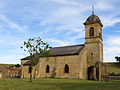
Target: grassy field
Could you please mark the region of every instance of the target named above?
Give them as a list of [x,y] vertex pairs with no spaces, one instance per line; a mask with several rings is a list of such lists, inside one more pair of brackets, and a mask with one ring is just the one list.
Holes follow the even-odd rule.
[[14,64],[0,64],[0,67],[8,67]]
[[8,79],[0,80],[0,90],[120,90],[120,81],[114,81],[102,82],[92,81],[84,80],[68,79],[57,79],[47,78],[43,78],[41,79],[34,79],[33,82],[29,82],[29,79]]
[[107,67],[107,71],[110,73],[114,72],[115,73],[120,73],[120,64],[118,63],[112,62],[110,63],[105,63],[105,64]]

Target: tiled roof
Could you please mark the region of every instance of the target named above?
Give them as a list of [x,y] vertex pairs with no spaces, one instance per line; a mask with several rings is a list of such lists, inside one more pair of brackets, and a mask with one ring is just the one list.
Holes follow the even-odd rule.
[[28,61],[23,64],[24,65],[31,65],[32,61],[30,60]]
[[[75,55],[79,54],[80,51],[84,48],[84,44],[79,44],[81,45],[75,45],[67,46],[59,47],[55,47],[50,49],[50,55],[48,56],[64,56],[71,55]],[[26,57],[21,59],[22,60],[28,60],[32,57],[30,56]]]
[[50,55],[53,56],[59,56],[72,55],[79,54],[80,51],[84,48],[84,44],[80,45],[75,45],[69,46],[59,47],[55,47],[50,49]]
[[101,22],[100,18],[94,14],[92,14],[92,15],[88,17],[84,24],[85,25],[94,24],[95,23],[99,23],[103,28],[103,24]]
[[9,67],[5,67],[6,69],[14,71],[19,71],[21,69],[19,68]]
[[15,71],[20,71],[20,68],[8,67],[0,67],[0,72],[7,72],[8,70]]

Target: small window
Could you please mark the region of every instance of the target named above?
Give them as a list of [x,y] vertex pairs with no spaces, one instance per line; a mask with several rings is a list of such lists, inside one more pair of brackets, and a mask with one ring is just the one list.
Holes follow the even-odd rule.
[[93,54],[94,53],[91,53],[91,57]]
[[46,67],[46,73],[49,73],[50,72],[50,68],[48,64]]
[[69,66],[66,64],[64,68],[64,73],[69,73]]
[[91,27],[89,33],[91,38],[91,36],[94,36],[94,29],[95,28]]

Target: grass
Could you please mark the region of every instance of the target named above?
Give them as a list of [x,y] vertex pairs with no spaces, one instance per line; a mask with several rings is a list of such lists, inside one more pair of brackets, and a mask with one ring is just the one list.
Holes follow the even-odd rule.
[[107,67],[107,72],[111,73],[115,72],[113,73],[120,73],[120,64],[116,62],[111,62],[113,63],[105,63],[105,64]]
[[8,67],[14,64],[0,64],[0,67]]
[[33,82],[29,82],[29,79],[8,79],[0,80],[0,90],[120,90],[120,81],[111,81],[105,82],[91,81],[85,80],[69,79],[58,79],[46,78],[42,78],[40,79],[34,79]]

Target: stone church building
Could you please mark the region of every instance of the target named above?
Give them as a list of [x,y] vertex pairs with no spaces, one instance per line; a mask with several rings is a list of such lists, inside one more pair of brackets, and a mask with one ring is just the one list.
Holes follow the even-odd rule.
[[[93,13],[92,14],[92,15],[88,17],[84,23],[83,23],[85,27],[85,42],[84,44],[74,45],[69,46],[55,47],[50,49],[50,54],[48,58],[44,57],[42,57],[40,58],[40,62],[35,66],[32,72],[33,77],[36,78],[45,77],[64,78],[76,78],[80,79],[97,80],[104,80],[106,75],[106,69],[104,64],[103,63],[103,55],[102,30],[103,25],[101,22],[100,18]],[[22,69],[21,78],[29,78],[29,67],[31,63],[30,56],[26,57],[21,59],[21,67]]]

